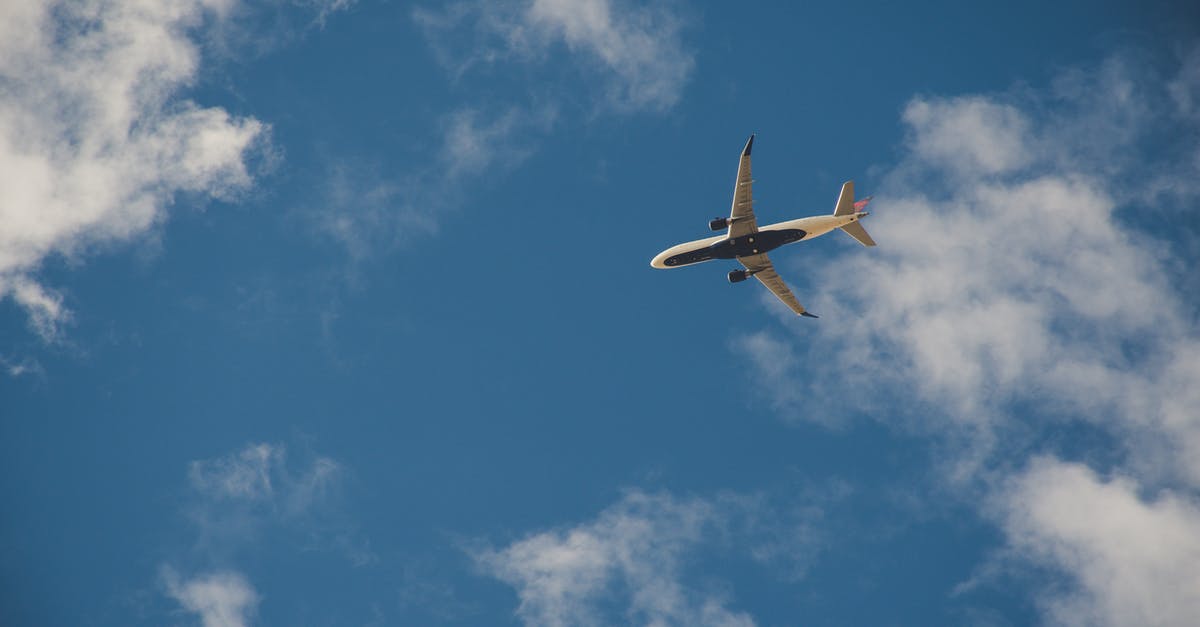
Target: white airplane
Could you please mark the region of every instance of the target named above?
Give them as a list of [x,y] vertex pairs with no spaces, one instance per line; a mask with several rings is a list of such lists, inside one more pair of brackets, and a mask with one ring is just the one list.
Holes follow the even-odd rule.
[[807,217],[758,228],[753,210],[751,167],[751,151],[754,138],[752,134],[741,153],[730,218],[716,217],[708,225],[713,232],[727,229],[727,234],[673,246],[657,255],[651,262],[652,267],[662,269],[676,268],[716,259],[737,259],[746,269],[729,271],[728,280],[733,284],[754,276],[797,314],[814,318],[818,317],[806,311],[775,270],[766,253],[783,245],[815,238],[835,229],[840,229],[865,246],[874,247],[875,243],[858,221],[869,214],[863,210],[872,198],[855,202],[853,180],[844,184],[832,215]]

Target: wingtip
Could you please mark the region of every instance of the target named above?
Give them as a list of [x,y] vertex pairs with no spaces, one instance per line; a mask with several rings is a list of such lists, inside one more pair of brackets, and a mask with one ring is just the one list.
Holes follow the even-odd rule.
[[742,154],[744,156],[751,156],[752,147],[756,134],[751,134],[745,147]]
[[820,317],[809,312],[805,311],[800,314],[801,316],[813,318],[815,319]]

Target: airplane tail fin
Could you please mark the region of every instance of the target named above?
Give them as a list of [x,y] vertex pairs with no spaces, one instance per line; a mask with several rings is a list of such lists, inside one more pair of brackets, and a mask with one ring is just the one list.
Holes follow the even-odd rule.
[[[870,201],[871,197],[855,202],[854,197],[854,186],[853,181],[847,181],[843,186],[834,211],[834,216],[841,216],[852,215],[863,210]],[[877,246],[875,242],[862,226],[860,222],[854,221],[839,228],[863,245],[869,247]]]
[[838,216],[849,215],[855,213],[854,190],[854,185],[853,181],[847,181],[843,186],[833,213],[834,216]]

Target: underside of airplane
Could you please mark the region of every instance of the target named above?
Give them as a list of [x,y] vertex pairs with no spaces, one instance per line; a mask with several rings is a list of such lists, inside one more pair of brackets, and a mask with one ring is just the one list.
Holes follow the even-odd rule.
[[871,198],[855,201],[853,180],[844,184],[832,214],[804,218],[758,227],[753,208],[751,165],[751,152],[755,136],[751,135],[741,153],[730,216],[713,218],[709,223],[710,230],[725,230],[726,234],[672,246],[651,260],[651,267],[663,269],[675,268],[717,259],[736,259],[745,268],[728,272],[728,280],[733,284],[754,276],[799,316],[817,317],[805,309],[775,270],[766,253],[783,245],[812,239],[839,228],[866,247],[877,245],[858,221],[869,214],[864,210]]

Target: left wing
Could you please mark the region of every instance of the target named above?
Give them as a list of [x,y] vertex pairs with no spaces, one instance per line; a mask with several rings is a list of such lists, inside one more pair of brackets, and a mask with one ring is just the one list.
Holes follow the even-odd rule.
[[766,253],[742,257],[738,257],[738,261],[750,271],[753,275],[757,279],[798,315],[814,318],[818,317],[806,311],[789,288],[775,270]]
[[735,238],[757,232],[756,218],[753,211],[751,164],[751,151],[755,135],[751,135],[742,153],[740,158],[728,230],[728,237]]

